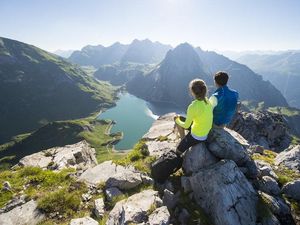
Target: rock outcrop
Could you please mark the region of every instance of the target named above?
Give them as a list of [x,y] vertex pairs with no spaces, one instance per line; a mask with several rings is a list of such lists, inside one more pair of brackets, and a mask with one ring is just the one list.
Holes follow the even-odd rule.
[[290,169],[300,172],[300,145],[295,145],[297,146],[293,146],[278,154],[275,160],[275,164],[278,165],[283,165]]
[[296,180],[288,183],[283,186],[282,191],[285,195],[297,201],[300,201],[300,179],[298,180]]
[[110,177],[115,175],[119,173],[124,173],[126,170],[126,168],[122,166],[118,165],[117,165],[111,161],[106,161],[94,167],[88,169],[84,172],[83,172],[79,178],[79,180],[81,180],[87,182],[88,184],[97,185],[101,183],[105,183]]
[[288,128],[284,120],[283,116],[278,114],[265,111],[259,111],[254,113],[250,112],[238,112],[235,116],[229,127],[230,129],[234,130],[240,134],[251,144],[257,144],[262,146],[267,149],[271,149],[278,152],[287,148],[291,141],[291,137],[289,133]]
[[74,168],[78,170],[84,170],[97,164],[97,161],[95,155],[95,151],[86,141],[82,141],[75,144],[62,147],[56,147],[26,156],[20,160],[18,165],[23,166],[32,166],[39,167],[44,169],[59,170],[70,167]]
[[43,215],[37,208],[37,203],[33,200],[30,201],[20,206],[15,207],[15,208],[5,213],[0,214],[0,224],[7,225],[24,225],[26,224],[35,225],[42,221],[44,217],[44,213]]
[[257,195],[251,184],[248,181],[235,163],[229,159],[225,161],[221,161],[209,167],[200,170],[190,178],[190,181],[196,202],[201,206],[208,215],[213,215],[212,219],[215,225],[247,225],[256,224],[256,211]]
[[154,209],[158,207],[162,206],[162,200],[158,197],[158,192],[151,190],[146,190],[131,196],[128,199],[122,200],[117,203],[109,214],[108,222],[105,224],[110,225],[118,225],[134,223],[143,223],[148,221],[149,212]]
[[71,220],[70,225],[98,225],[99,223],[95,220],[90,217],[87,216],[87,217],[80,218],[74,219]]

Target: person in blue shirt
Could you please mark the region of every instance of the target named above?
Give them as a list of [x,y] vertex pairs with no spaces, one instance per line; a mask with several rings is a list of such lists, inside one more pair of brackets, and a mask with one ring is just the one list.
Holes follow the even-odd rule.
[[210,98],[209,100],[213,107],[214,107],[213,112],[213,124],[218,127],[224,127],[228,124],[229,124],[235,113],[237,109],[239,95],[237,91],[230,89],[227,85],[227,84],[229,77],[227,73],[223,71],[218,71],[214,76],[215,85],[217,89]]

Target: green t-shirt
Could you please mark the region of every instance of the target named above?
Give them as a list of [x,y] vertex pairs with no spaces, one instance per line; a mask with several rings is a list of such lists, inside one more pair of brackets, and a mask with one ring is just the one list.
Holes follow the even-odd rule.
[[213,117],[213,107],[209,100],[207,98],[207,104],[203,101],[197,100],[192,101],[187,110],[187,116],[185,122],[181,121],[178,117],[176,120],[177,124],[185,129],[188,129],[191,125],[191,133],[196,136],[198,137],[202,137],[207,136],[209,132],[212,127]]

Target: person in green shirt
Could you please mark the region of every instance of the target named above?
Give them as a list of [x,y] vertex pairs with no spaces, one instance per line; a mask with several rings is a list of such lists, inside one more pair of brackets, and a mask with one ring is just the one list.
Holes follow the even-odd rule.
[[[189,89],[193,97],[195,98],[188,107],[187,114],[186,118],[178,115],[174,116],[175,123],[181,137],[181,141],[177,147],[176,152],[177,154],[181,154],[186,151],[190,147],[199,143],[206,140],[208,134],[212,127],[213,119],[213,107],[212,105],[206,96],[207,92],[207,87],[204,81],[200,79],[193,79],[189,85]],[[185,134],[185,130],[189,130],[186,136]]]

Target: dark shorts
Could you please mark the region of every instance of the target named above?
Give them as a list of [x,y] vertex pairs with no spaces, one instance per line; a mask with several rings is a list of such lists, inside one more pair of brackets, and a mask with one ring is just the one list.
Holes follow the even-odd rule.
[[[177,151],[181,152],[182,153],[183,153],[188,149],[194,145],[198,144],[199,143],[203,142],[203,141],[195,139],[191,134],[191,128],[190,126],[187,130],[189,131],[187,135],[184,137],[178,145],[177,147]],[[180,120],[183,121],[185,121],[186,118],[182,116],[180,116]]]

